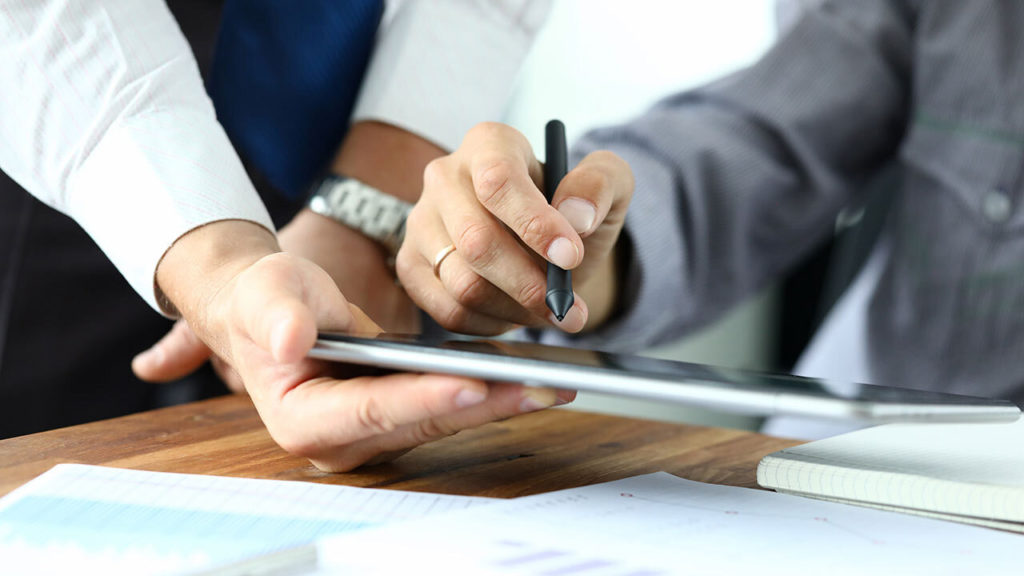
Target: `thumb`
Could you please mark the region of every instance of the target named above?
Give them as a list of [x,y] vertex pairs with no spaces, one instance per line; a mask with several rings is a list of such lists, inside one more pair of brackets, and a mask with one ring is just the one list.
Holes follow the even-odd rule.
[[348,303],[348,310],[351,315],[351,319],[348,325],[335,328],[333,327],[327,327],[327,329],[344,331],[365,336],[370,336],[375,337],[385,331],[375,322],[358,306],[354,304]]
[[178,320],[168,333],[149,349],[135,356],[132,362],[132,369],[136,376],[143,380],[151,382],[167,382],[181,378],[193,372],[205,363],[210,357],[210,350],[194,333],[184,320]]
[[242,277],[235,290],[235,316],[253,342],[271,354],[275,361],[282,363],[296,362],[304,357],[316,342],[318,328],[348,331],[355,327],[372,332],[380,330],[358,309],[349,305],[330,276],[311,262],[284,254],[277,254],[265,259]]

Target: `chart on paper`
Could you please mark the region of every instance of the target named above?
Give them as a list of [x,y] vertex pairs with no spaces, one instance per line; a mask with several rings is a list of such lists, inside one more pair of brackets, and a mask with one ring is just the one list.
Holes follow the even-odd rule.
[[[405,573],[414,567],[405,560],[412,557],[421,565],[446,565],[450,572],[510,576],[666,576],[670,574],[737,573],[778,574],[827,573],[831,575],[875,573],[924,574],[1017,573],[1022,537],[996,531],[750,489],[704,484],[660,473],[507,501],[460,512],[329,537],[318,543],[322,572],[373,574]],[[388,549],[403,549],[402,557],[383,553]]]
[[81,573],[86,566],[89,573],[108,572],[143,574],[173,573],[210,567],[311,542],[324,535],[342,533],[485,503],[490,499],[355,488],[307,483],[147,472],[68,464],[58,466],[0,500],[0,552],[5,570],[21,568],[37,573]]

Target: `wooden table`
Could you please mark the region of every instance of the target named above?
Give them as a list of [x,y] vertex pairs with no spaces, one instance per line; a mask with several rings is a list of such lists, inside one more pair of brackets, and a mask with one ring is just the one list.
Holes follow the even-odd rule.
[[799,443],[744,431],[682,425],[555,409],[529,414],[468,431],[418,448],[391,463],[365,468],[346,474],[323,474],[304,459],[286,454],[270,438],[247,397],[230,396],[0,441],[0,496],[7,493],[58,463],[73,462],[146,470],[292,480],[481,496],[513,497],[592,484],[663,470],[691,480],[756,488],[755,467],[763,455]]

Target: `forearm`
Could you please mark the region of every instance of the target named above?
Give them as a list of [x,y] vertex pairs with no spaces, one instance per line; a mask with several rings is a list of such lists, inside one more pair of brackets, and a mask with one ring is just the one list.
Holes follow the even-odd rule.
[[3,0],[0,22],[0,85],[4,86],[4,105],[0,107],[0,166],[32,194],[76,220],[92,237],[140,295],[157,308],[154,279],[158,263],[172,242],[193,228],[221,219],[246,219],[271,227],[270,220],[215,116],[190,49],[164,3],[154,0],[86,0],[70,3],[59,0],[27,1]]
[[579,142],[574,158],[599,149],[612,150],[631,165],[638,185],[624,226],[632,241],[627,268],[615,274],[620,281],[618,313],[577,343],[638,349],[679,336],[716,318],[723,311],[770,282],[830,233],[835,214],[857,194],[859,183],[896,151],[906,118],[906,38],[901,22],[878,16],[875,27],[856,29],[871,18],[850,6],[857,15],[826,13],[804,22],[756,65],[710,86],[669,98],[630,124],[594,132]]

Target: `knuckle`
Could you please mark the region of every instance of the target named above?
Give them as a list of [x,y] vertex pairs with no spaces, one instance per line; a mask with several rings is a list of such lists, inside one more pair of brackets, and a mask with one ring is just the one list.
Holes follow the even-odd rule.
[[387,417],[382,405],[372,396],[366,398],[359,404],[355,413],[357,424],[361,430],[365,431],[370,435],[374,435],[385,434],[394,430],[396,425]]
[[495,231],[488,223],[481,221],[476,221],[467,224],[459,232],[455,240],[456,246],[462,259],[474,267],[484,266],[492,260],[497,249],[497,241]]
[[459,331],[468,326],[471,315],[470,311],[459,303],[454,303],[450,305],[435,318],[440,325],[446,329],[452,331]]
[[520,287],[516,296],[516,301],[529,310],[538,311],[546,310],[546,305],[545,301],[546,293],[546,286],[533,282],[528,282]]
[[532,247],[537,248],[543,245],[546,238],[546,233],[547,227],[543,217],[536,214],[532,214],[524,217],[514,225],[514,228],[523,242]]
[[467,134],[467,139],[475,140],[484,140],[505,135],[511,129],[507,126],[498,122],[481,122],[472,127]]
[[466,307],[475,308],[485,305],[489,300],[489,290],[490,284],[486,279],[471,271],[467,271],[458,276],[454,281],[452,288],[453,296],[457,302]]
[[512,163],[506,159],[496,157],[480,161],[480,167],[474,179],[476,195],[479,201],[486,206],[491,207],[508,195],[512,187],[514,169]]
[[424,193],[443,187],[446,180],[447,168],[446,170],[447,159],[443,157],[432,160],[425,166],[423,174],[424,186]]
[[455,434],[458,431],[442,425],[437,419],[430,418],[418,422],[411,430],[411,441],[416,444],[422,444]]

